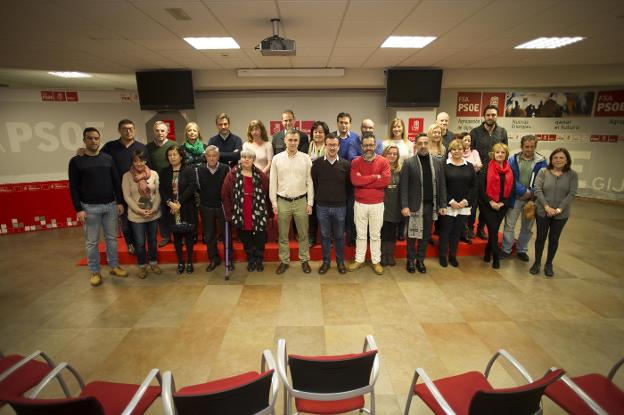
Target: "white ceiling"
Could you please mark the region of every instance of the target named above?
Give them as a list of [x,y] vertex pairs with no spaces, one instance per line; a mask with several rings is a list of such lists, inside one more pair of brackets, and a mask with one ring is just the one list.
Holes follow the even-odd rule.
[[[0,83],[16,86],[32,86],[104,88],[133,88],[135,70],[161,68],[185,68],[195,70],[230,70],[240,68],[317,68],[334,67],[370,69],[398,66],[420,66],[450,69],[492,68],[622,64],[624,60],[624,1],[618,0],[265,0],[194,1],[178,0],[2,0],[0,19]],[[263,57],[255,48],[260,40],[272,34],[270,18],[281,18],[280,35],[297,41],[297,55],[293,57]],[[585,41],[561,49],[545,51],[513,50],[514,46],[541,36],[587,36]],[[188,36],[231,36],[241,45],[241,50],[197,51],[181,39]],[[388,35],[433,35],[439,38],[423,49],[379,49]],[[99,74],[88,80],[53,80],[45,73],[50,70],[70,70]],[[181,8],[191,17],[191,21],[178,21],[166,12],[165,8]]]

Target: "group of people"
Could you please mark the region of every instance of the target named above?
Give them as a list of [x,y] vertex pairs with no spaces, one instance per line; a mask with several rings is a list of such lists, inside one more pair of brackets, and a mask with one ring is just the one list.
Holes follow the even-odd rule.
[[[480,212],[476,236],[488,240],[483,259],[499,269],[501,260],[511,256],[516,222],[521,217],[521,229],[516,245],[516,256],[526,262],[533,220],[536,216],[535,261],[529,272],[539,274],[546,237],[550,241],[543,273],[554,276],[553,263],[560,234],[567,220],[578,183],[567,149],[554,149],[548,162],[535,151],[537,142],[533,135],[523,136],[520,153],[509,155],[506,130],[496,123],[498,108],[490,105],[483,110],[484,122],[467,134],[454,134],[448,130],[449,116],[441,111],[432,125],[413,142],[408,140],[404,122],[398,118],[391,120],[386,140],[376,138],[373,120],[363,119],[360,135],[351,130],[351,115],[343,111],[336,116],[337,130],[332,132],[324,121],[316,121],[308,134],[295,128],[295,113],[291,110],[282,111],[282,130],[269,139],[264,123],[256,119],[249,123],[245,141],[230,131],[230,117],[223,112],[215,117],[218,133],[205,143],[197,123],[186,124],[184,142],[180,144],[168,139],[168,124],[158,120],[153,126],[154,139],[147,146],[135,140],[135,124],[130,120],[119,121],[120,138],[100,146],[100,132],[91,126],[83,131],[84,146],[69,163],[70,190],[78,220],[83,223],[92,286],[102,284],[98,246],[100,227],[104,232],[110,273],[123,278],[129,274],[119,266],[116,242],[116,227],[118,215],[129,253],[136,254],[139,278],[162,271],[157,262],[157,231],[161,236],[161,247],[173,241],[178,261],[177,274],[194,273],[193,250],[198,232],[206,243],[209,262],[205,270],[212,271],[222,263],[217,246],[221,237],[232,259],[232,232],[224,232],[226,225],[237,234],[245,249],[248,271],[263,271],[268,223],[277,217],[280,264],[275,271],[282,275],[290,266],[289,234],[294,221],[302,272],[311,273],[309,248],[316,243],[319,230],[322,252],[321,275],[331,269],[331,249],[333,245],[337,271],[341,274],[363,268],[368,247],[373,271],[381,276],[385,266],[394,266],[396,241],[406,239],[408,273],[426,273],[425,257],[434,227],[439,234],[439,262],[442,267],[458,266],[457,252],[460,241],[472,243],[477,208]],[[344,244],[355,244],[355,259],[347,267],[344,256]],[[503,244],[499,250],[498,229],[505,218]]]

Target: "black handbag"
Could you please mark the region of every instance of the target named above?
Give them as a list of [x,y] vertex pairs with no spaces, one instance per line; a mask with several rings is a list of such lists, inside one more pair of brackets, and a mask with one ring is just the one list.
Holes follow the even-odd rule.
[[170,225],[170,231],[175,234],[181,234],[194,233],[197,226],[193,223],[185,222],[179,222],[181,223],[176,223],[172,225]]

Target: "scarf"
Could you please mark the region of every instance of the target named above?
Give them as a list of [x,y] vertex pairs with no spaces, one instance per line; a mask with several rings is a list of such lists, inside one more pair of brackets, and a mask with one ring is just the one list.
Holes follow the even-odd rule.
[[151,171],[146,165],[143,171],[139,171],[133,166],[129,169],[134,181],[137,185],[140,195],[149,199],[151,199],[151,193],[147,181],[151,175]]
[[490,160],[487,170],[486,185],[486,194],[489,199],[498,202],[502,202],[499,200],[500,192],[500,174],[504,174],[505,178],[503,192],[503,198],[508,198],[511,192],[514,181],[513,173],[506,159],[502,167],[494,160]]
[[[410,212],[410,215],[408,223],[408,238],[423,239],[423,204],[424,186],[422,180],[423,177],[422,166],[417,153],[413,158],[418,163],[417,167],[418,167],[421,180],[420,187],[420,192],[421,196],[419,208],[416,212]],[[432,220],[434,221],[438,219],[437,210],[438,212],[437,203],[437,179],[434,166],[433,159],[434,156],[429,155],[429,160],[432,178],[433,187],[433,211]]]
[[312,161],[316,160],[318,158],[323,157],[325,148],[324,144],[321,146],[319,148],[313,140],[310,144],[309,152],[308,152]]
[[[259,170],[254,166],[252,168],[252,179],[254,190],[252,206],[252,224],[254,233],[263,232],[266,228],[268,214],[266,204],[266,198],[262,186]],[[244,197],[244,191],[243,180],[244,176],[241,168],[237,167],[235,173],[233,193],[233,210],[232,219],[233,223],[237,228],[242,229],[244,225],[243,205]]]
[[196,156],[200,155],[204,153],[204,148],[201,139],[197,138],[194,144],[191,144],[188,140],[188,138],[184,143],[184,147],[191,153]]

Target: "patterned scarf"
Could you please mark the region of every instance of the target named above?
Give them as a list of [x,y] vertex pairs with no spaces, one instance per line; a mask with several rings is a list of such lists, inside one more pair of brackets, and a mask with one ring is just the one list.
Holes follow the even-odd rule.
[[[408,223],[408,238],[423,239],[423,210],[424,186],[422,180],[423,176],[422,167],[418,153],[413,157],[418,164],[421,181],[420,187],[421,197],[419,209],[415,212],[410,212],[410,215]],[[435,169],[433,161],[433,155],[429,155],[429,159],[433,186],[433,211],[432,220],[434,221],[438,219],[437,210],[438,212],[437,203],[437,181]]]
[[197,138],[194,144],[190,143],[188,139],[184,142],[184,147],[191,153],[196,156],[200,155],[205,152],[204,151],[203,143],[202,143],[201,139]]
[[[267,213],[266,200],[262,185],[258,167],[252,166],[252,179],[254,191],[252,205],[252,224],[254,233],[262,232],[266,229],[268,212]],[[242,229],[244,225],[243,203],[244,201],[244,190],[242,169],[239,165],[236,170],[235,175],[235,179],[233,191],[233,212],[232,219],[235,227]]]
[[151,171],[146,165],[142,171],[139,171],[133,166],[129,169],[135,183],[137,183],[138,189],[141,196],[151,199],[151,193],[149,188],[147,182],[151,175]]

